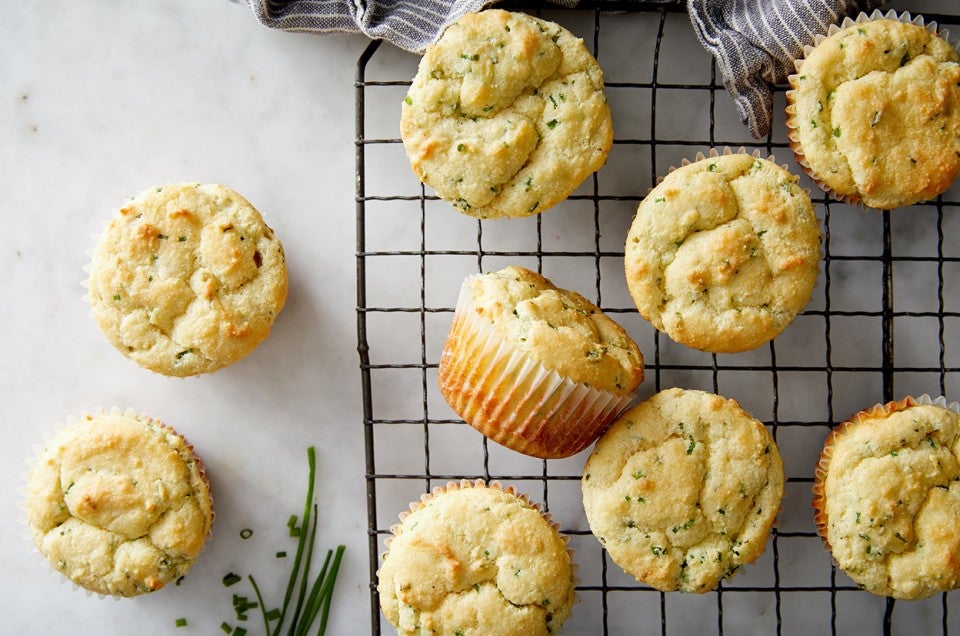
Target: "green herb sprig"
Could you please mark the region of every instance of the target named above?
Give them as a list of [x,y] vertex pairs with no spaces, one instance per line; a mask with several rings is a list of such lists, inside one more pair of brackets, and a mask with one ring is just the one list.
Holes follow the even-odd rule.
[[[259,608],[263,622],[265,636],[305,636],[320,617],[316,634],[322,636],[327,626],[335,583],[346,546],[340,545],[334,550],[328,550],[319,572],[311,584],[310,575],[317,529],[317,506],[314,502],[314,490],[316,474],[315,448],[310,446],[307,450],[309,475],[303,514],[299,526],[296,515],[291,516],[288,525],[290,536],[297,538],[297,546],[281,607],[268,610],[260,589],[252,575],[247,576],[256,597],[257,603],[248,602],[244,597],[234,596],[234,606],[238,620],[246,620],[245,610]],[[239,636],[247,632],[242,626],[233,627],[225,622],[221,625],[223,632]],[[224,580],[224,585],[232,585],[238,581],[229,575]]]

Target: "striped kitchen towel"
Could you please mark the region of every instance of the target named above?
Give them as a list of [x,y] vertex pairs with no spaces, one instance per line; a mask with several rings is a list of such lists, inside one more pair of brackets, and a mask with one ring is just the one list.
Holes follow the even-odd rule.
[[[755,137],[763,137],[770,129],[772,110],[772,85],[784,81],[793,68],[792,60],[800,56],[804,44],[812,44],[815,34],[826,32],[830,24],[839,22],[845,15],[872,10],[886,0],[686,0],[693,27],[704,47],[713,54],[741,118]],[[248,6],[263,25],[284,30],[322,33],[339,31],[360,32],[374,39],[384,39],[408,51],[421,52],[436,39],[445,27],[466,13],[494,4],[489,0],[233,0]],[[569,7],[577,6],[578,0],[551,0],[550,4]],[[661,0],[663,4],[683,4],[684,0]]]
[[815,35],[825,34],[831,24],[838,23],[847,15],[855,16],[861,11],[869,11],[881,5],[886,0],[688,0],[688,9],[694,29],[704,47],[712,53],[723,76],[724,84],[734,100],[739,116],[756,139],[765,136],[770,132],[773,100],[773,85],[784,82],[794,68],[793,60],[802,56],[804,44],[813,44]]

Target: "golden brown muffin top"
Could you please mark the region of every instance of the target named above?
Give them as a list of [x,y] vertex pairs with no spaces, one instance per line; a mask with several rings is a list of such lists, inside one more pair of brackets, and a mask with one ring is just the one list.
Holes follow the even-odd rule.
[[798,178],[771,161],[741,153],[708,158],[681,167],[668,174],[639,205],[625,244],[625,269],[628,288],[642,316],[677,342],[705,351],[729,353],[750,350],[778,336],[810,299],[819,270],[819,227],[809,196],[797,184]]
[[186,376],[215,371],[248,355],[268,334],[287,297],[287,275],[282,245],[251,204],[238,194],[220,185],[181,184],[150,188],[120,209],[99,239],[90,268],[89,297],[98,325],[116,349],[146,368],[169,376]]
[[830,433],[824,447],[814,488],[818,527],[840,568],[862,587],[875,594],[915,600],[960,586],[960,424],[956,412],[933,404],[919,405],[912,397],[859,413]]
[[781,457],[769,432],[733,400],[700,391],[674,388],[663,391],[628,411],[600,438],[583,471],[582,486],[584,505],[591,530],[619,566],[645,584],[663,591],[679,590],[702,593],[713,589],[722,578],[732,576],[742,565],[754,561],[762,552],[785,490]]
[[518,217],[539,213],[567,197],[590,173],[602,167],[613,141],[610,111],[604,95],[601,69],[582,41],[560,26],[522,13],[491,10],[466,15],[448,27],[434,45],[428,47],[402,107],[401,134],[415,174],[459,211],[481,218]]
[[57,570],[84,588],[104,595],[130,596],[153,591],[185,574],[202,548],[212,523],[211,497],[196,458],[185,440],[164,425],[132,412],[89,415],[64,427],[43,449],[28,478],[26,506],[28,523],[37,547]]
[[878,19],[854,24],[830,36],[815,47],[798,66],[797,73],[790,78],[793,115],[790,122],[795,149],[817,179],[838,194],[877,208],[892,208],[930,199],[947,189],[960,172],[960,55],[950,44],[923,27],[893,19]]
[[532,636],[558,633],[574,602],[573,569],[566,543],[551,523],[524,498],[494,486],[478,484],[454,485],[425,498],[395,527],[378,575],[378,589],[384,614],[401,635],[475,633],[496,636]]
[[592,303],[578,293],[558,288],[543,276],[524,268],[512,266],[467,280],[469,305],[465,309],[489,324],[514,347],[528,354],[544,366],[575,382],[621,395],[632,392],[643,379],[643,357],[638,347],[622,328]]

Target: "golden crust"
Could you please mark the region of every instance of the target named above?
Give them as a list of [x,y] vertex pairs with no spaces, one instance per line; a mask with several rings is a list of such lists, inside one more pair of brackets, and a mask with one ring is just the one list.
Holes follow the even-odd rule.
[[827,438],[817,467],[813,502],[818,531],[840,568],[863,588],[875,594],[913,600],[960,587],[960,422],[955,411],[932,404],[919,404],[912,396],[859,412],[833,430]]
[[477,483],[451,484],[416,502],[395,527],[377,576],[382,612],[401,635],[429,633],[522,636],[558,633],[574,602],[573,564],[564,538],[538,508],[510,488],[505,491],[496,484]]
[[733,400],[700,391],[673,388],[661,392],[626,412],[600,439],[585,465],[582,483],[584,507],[591,530],[619,566],[638,580],[662,591],[706,592],[761,555],[784,493],[783,461],[769,432]]
[[517,267],[509,268],[466,280],[439,364],[438,383],[444,398],[458,414],[487,437],[514,450],[537,457],[552,458],[569,456],[589,446],[632,397],[632,392],[643,379],[643,358],[638,348],[623,329],[578,293],[559,289],[539,274]]
[[282,246],[256,210],[241,195],[219,185],[181,184],[152,188],[129,202],[115,215],[98,241],[90,268],[89,297],[97,323],[115,348],[144,367],[169,376],[186,376],[215,371],[246,356],[269,335],[270,329],[287,296],[287,275]]
[[401,136],[415,175],[460,211],[479,218],[521,217],[542,212],[567,197],[586,177],[604,164],[613,139],[610,111],[604,95],[601,69],[582,41],[558,25],[523,14],[497,10],[468,14],[448,27],[436,43],[427,49],[401,110]]
[[115,410],[109,413],[99,412],[67,425],[44,447],[30,472],[26,492],[27,520],[36,545],[52,566],[80,586],[103,595],[131,596],[154,591],[186,574],[203,546],[213,521],[212,500],[201,463],[185,440],[168,427],[143,415]]
[[625,244],[625,270],[628,288],[642,316],[677,342],[708,352],[731,353],[752,349],[778,336],[809,301],[819,270],[819,227],[809,196],[797,184],[798,178],[771,161],[740,153],[707,158],[674,170],[640,202]]
[[888,209],[930,199],[945,191],[960,173],[960,55],[951,45],[922,26],[886,18],[858,22],[826,38],[809,52],[790,78],[791,89],[787,95],[791,145],[799,161],[822,187],[848,201],[860,202],[875,208]]

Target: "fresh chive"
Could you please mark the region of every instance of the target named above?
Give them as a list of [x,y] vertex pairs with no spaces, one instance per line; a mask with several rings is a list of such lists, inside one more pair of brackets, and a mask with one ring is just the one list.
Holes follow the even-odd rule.
[[175,626],[179,628],[180,627],[181,627],[187,626],[187,620],[184,618],[177,618],[175,622]]
[[[287,609],[293,594],[302,559],[306,538],[304,534],[300,533],[291,573],[284,596],[284,600],[281,609],[281,616],[285,617]],[[307,450],[308,460],[308,486],[301,526],[303,528],[309,528],[309,517],[313,498],[316,467],[315,448],[310,446]],[[295,524],[295,516],[290,518]],[[275,634],[279,634],[279,624]]]
[[[299,519],[296,515],[291,515],[287,524],[292,534],[298,537],[297,546],[282,605],[268,610],[260,589],[252,575],[247,577],[256,597],[256,603],[238,594],[233,594],[233,605],[238,620],[245,621],[247,610],[259,608],[264,627],[265,636],[305,636],[319,619],[318,629],[313,632],[319,636],[324,635],[331,607],[333,591],[345,546],[341,545],[334,551],[329,550],[318,575],[311,581],[310,573],[318,523],[318,506],[313,502],[316,476],[316,463],[315,448],[309,447],[308,453],[309,479],[303,514]],[[247,631],[242,627],[233,627],[224,621],[221,627],[225,633],[243,636]],[[241,578],[231,572],[224,579],[224,585],[233,585]],[[285,551],[276,552],[277,558],[287,557]]]
[[253,530],[249,528],[245,528],[240,531],[240,537],[245,540],[248,539],[253,536]]
[[235,584],[241,580],[241,577],[232,572],[231,572],[223,577],[222,582],[225,587],[229,587]]
[[249,580],[257,598],[264,624],[264,636],[270,636],[269,621],[270,620],[269,615],[276,613],[279,617],[279,610],[275,609],[271,610],[269,613],[265,611],[265,604],[258,586],[252,576],[253,575],[248,575],[248,580]]

